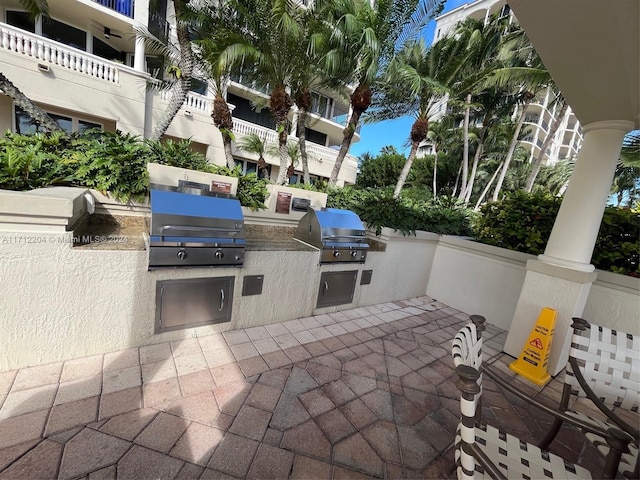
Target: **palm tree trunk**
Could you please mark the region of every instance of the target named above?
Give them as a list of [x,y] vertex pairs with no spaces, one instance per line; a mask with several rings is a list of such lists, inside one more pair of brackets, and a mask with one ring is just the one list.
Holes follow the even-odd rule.
[[190,90],[194,64],[194,58],[187,24],[180,19],[185,11],[186,5],[185,0],[173,0],[176,19],[176,30],[178,42],[180,50],[180,76],[177,83],[172,89],[170,101],[162,115],[153,130],[149,138],[157,141],[162,137],[170,125],[175,116],[183,105]]
[[467,182],[467,189],[464,195],[464,201],[465,205],[469,203],[470,199],[473,189],[477,172],[477,168],[479,163],[480,158],[483,152],[483,143],[481,140],[478,144],[477,149],[475,153],[471,171],[470,176]]
[[539,174],[544,158],[545,153],[551,141],[555,135],[565,115],[568,108],[568,105],[563,98],[561,109],[550,128],[550,130],[541,147],[539,156],[535,160],[530,174],[527,180],[525,188],[526,192],[530,193],[532,189],[538,174]]
[[51,132],[56,131],[62,131],[59,125],[49,117],[49,115],[36,104],[32,101],[7,78],[4,74],[0,72],[0,90],[12,99],[15,105],[19,107],[40,126],[47,131]]
[[469,146],[469,122],[471,98],[471,94],[468,94],[465,100],[466,107],[465,108],[463,131],[463,158],[462,163],[461,184],[459,200],[463,200],[466,193],[468,172]]
[[351,96],[351,100],[352,112],[349,119],[347,127],[343,130],[343,140],[337,158],[330,176],[329,187],[336,187],[338,176],[345,157],[348,152],[359,121],[360,116],[365,112],[370,105],[372,92],[369,86],[365,84],[359,84]]
[[483,190],[474,208],[475,211],[478,211],[480,205],[484,199],[490,188],[493,182],[500,171],[502,167],[504,162],[501,162],[497,168],[489,181]]
[[233,129],[233,119],[227,103],[220,92],[218,90],[214,99],[212,117],[214,125],[219,129],[222,136],[225,155],[226,159],[226,163],[229,168],[234,168],[235,162],[233,158],[231,144],[233,137],[232,131]]
[[433,184],[432,188],[433,192],[433,197],[436,198],[437,196],[437,173],[438,155],[438,151],[436,148],[434,155],[434,159],[433,180]]
[[232,150],[232,139],[230,135],[225,131],[222,135],[223,143],[223,147],[225,154],[227,167],[231,169],[235,168],[235,161],[233,157]]
[[528,100],[523,105],[522,111],[519,117],[506,155],[502,169],[497,181],[492,197],[492,201],[497,201],[501,189],[507,172],[518,142],[518,138],[524,121],[530,100]]
[[462,170],[462,163],[461,163],[457,174],[454,186],[451,197],[456,197],[457,192],[460,181],[461,174]]
[[301,108],[298,112],[298,116],[297,125],[300,156],[302,164],[304,183],[308,186],[310,183],[310,177],[309,172],[308,157],[306,149],[306,121],[308,114],[306,108]]
[[288,127],[289,126],[288,117],[289,112],[293,104],[292,100],[284,85],[280,84],[273,87],[270,95],[269,104],[269,108],[274,118],[276,130],[278,134],[280,164],[280,168],[276,183],[279,185],[284,185],[286,181],[289,160],[287,151]]
[[420,142],[413,141],[409,155],[404,165],[397,182],[394,192],[393,197],[398,198],[400,194],[402,188],[405,183],[413,162],[415,158]]
[[401,189],[406,181],[420,144],[426,138],[428,131],[428,119],[420,115],[414,122],[412,126],[410,135],[411,141],[411,148],[410,153],[404,165],[397,182],[393,197],[398,199]]

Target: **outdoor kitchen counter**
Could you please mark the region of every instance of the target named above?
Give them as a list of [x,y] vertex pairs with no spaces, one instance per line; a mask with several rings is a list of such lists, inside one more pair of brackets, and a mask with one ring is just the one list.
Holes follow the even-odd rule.
[[245,225],[246,251],[302,251],[313,252],[319,250],[309,245],[294,239],[293,235],[296,227],[290,227],[258,225]]
[[[149,233],[148,217],[132,216],[114,216],[97,214],[90,216],[85,224],[74,231],[74,248],[89,250],[118,250],[129,251],[146,249],[145,236]],[[246,251],[304,251],[311,252],[318,251],[314,247],[294,239],[293,234],[296,227],[289,227],[257,225],[245,225]]]
[[146,251],[145,235],[149,230],[147,217],[135,216],[116,216],[96,214],[90,216],[83,225],[75,229],[73,246],[77,249],[92,250]]

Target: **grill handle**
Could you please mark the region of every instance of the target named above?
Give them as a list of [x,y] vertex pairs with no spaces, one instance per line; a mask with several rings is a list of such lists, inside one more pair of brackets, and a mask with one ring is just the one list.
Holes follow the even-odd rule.
[[209,232],[209,231],[218,232],[238,232],[239,229],[220,227],[215,227],[193,226],[171,225],[165,225],[161,227],[161,232],[164,232],[168,230],[198,231]]
[[224,308],[224,304],[225,298],[224,289],[221,289],[220,291],[221,297],[220,302],[220,306],[219,311],[222,311]]
[[360,239],[360,240],[365,238],[364,236],[354,235],[327,235],[322,238],[327,239],[346,238],[351,239]]

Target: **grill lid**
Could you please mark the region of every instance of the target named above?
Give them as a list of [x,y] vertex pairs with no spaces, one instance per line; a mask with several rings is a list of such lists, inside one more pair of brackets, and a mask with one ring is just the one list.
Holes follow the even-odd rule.
[[358,215],[351,211],[347,210],[329,208],[317,209],[309,207],[306,214],[300,220],[294,237],[319,248],[353,248],[364,249],[368,248],[365,229]]
[[237,199],[223,198],[160,190],[151,190],[151,241],[172,241],[187,242],[196,239],[209,241],[241,238],[244,222],[240,203]]

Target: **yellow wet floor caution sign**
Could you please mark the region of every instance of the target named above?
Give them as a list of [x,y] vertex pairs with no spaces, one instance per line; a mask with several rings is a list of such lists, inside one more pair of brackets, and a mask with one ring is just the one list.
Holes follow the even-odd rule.
[[541,312],[536,323],[527,340],[518,359],[514,361],[509,365],[510,369],[532,382],[538,385],[545,385],[551,378],[547,370],[548,362],[557,313],[554,309],[548,308],[544,308]]

